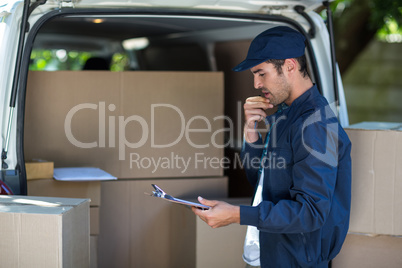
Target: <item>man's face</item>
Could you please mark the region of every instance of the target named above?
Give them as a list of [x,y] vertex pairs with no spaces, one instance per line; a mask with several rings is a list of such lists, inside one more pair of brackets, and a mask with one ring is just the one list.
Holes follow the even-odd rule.
[[283,73],[279,74],[272,63],[264,62],[250,69],[253,74],[254,78],[254,87],[262,91],[264,97],[270,100],[270,103],[276,106],[288,100],[290,96],[291,92],[291,87],[287,79]]

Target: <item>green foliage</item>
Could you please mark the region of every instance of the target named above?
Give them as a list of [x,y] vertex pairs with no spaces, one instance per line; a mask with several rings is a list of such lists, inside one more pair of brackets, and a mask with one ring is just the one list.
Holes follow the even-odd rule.
[[91,57],[91,53],[85,52],[69,51],[68,53],[64,50],[32,50],[31,57],[30,70],[46,70],[50,71],[59,70],[81,70],[87,59]]
[[[77,71],[82,69],[86,61],[94,55],[89,52],[70,51],[68,52],[62,49],[56,50],[33,50],[31,54],[31,61],[29,69],[32,70],[45,70],[49,71],[62,70],[70,70]],[[122,71],[127,70],[129,63],[127,55],[120,53],[115,53],[112,58],[111,65],[111,71]]]
[[376,25],[384,24],[386,29],[389,30],[387,25],[387,21],[394,21],[399,29],[402,24],[402,0],[371,0],[372,4],[371,3],[372,11],[372,22]]
[[380,40],[390,42],[402,42],[402,0],[372,0],[373,2],[372,15],[371,20],[374,25],[382,25],[377,32],[377,36]]
[[402,42],[402,27],[399,26],[402,24],[398,24],[398,22],[392,17],[386,17],[384,26],[377,32],[377,36],[380,40],[390,42],[392,43],[397,42]]
[[119,53],[115,53],[112,58],[111,65],[111,71],[116,71],[116,72],[120,71],[124,71],[128,69],[129,65],[129,60],[126,54]]
[[[396,37],[397,35],[402,36],[402,0],[336,0],[331,3],[331,9],[333,12],[334,20],[341,19],[344,12],[347,9],[358,2],[360,7],[365,8],[359,2],[364,2],[368,6],[370,10],[370,27],[377,31],[377,37],[381,40],[390,42],[390,38],[400,42],[402,41]],[[324,11],[321,15],[326,19],[326,15]],[[395,38],[390,37],[389,35],[393,35]]]

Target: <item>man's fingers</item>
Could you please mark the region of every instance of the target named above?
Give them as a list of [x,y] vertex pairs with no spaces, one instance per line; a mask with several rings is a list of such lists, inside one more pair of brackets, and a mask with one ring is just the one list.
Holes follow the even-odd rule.
[[228,225],[232,223],[240,223],[240,207],[231,205],[225,202],[221,201],[203,199],[203,198],[199,197],[199,202],[203,204],[211,206],[211,209],[207,210],[203,210],[192,207],[192,211],[211,227],[216,228]]
[[265,112],[259,109],[260,110],[246,111],[245,112],[246,127],[255,129],[255,122],[259,122],[263,120],[267,116]]
[[199,195],[198,200],[201,204],[206,205],[212,207],[216,205],[217,201],[213,200],[211,200],[205,199],[200,196]]
[[[214,207],[217,203],[218,201],[211,200],[205,199],[200,196],[199,195],[198,200],[201,204],[206,205],[212,207]],[[203,215],[207,210],[203,210],[198,208],[194,206],[190,208],[193,210],[192,211],[198,216],[200,216],[205,222],[205,217],[204,219]]]
[[247,124],[248,128],[252,128],[254,130],[256,122],[258,122],[262,121],[265,117],[264,117],[260,115],[257,115],[249,117],[246,119],[246,126]]
[[203,210],[202,210],[196,207],[192,206],[191,208],[194,214],[198,216],[204,221],[205,221],[205,219],[202,214],[204,213],[201,213],[205,211]]
[[252,118],[255,121],[260,121],[267,116],[266,112],[260,109],[256,109],[254,110],[246,110],[245,113],[246,119],[249,120]]
[[273,108],[273,106],[269,101],[261,102],[254,102],[246,101],[244,104],[244,108],[245,110],[252,109],[261,109],[265,110],[266,109]]
[[254,128],[254,125],[256,121],[262,121],[267,115],[265,111],[266,109],[273,108],[273,106],[268,99],[265,98],[260,96],[254,96],[256,97],[251,97],[247,98],[245,103],[244,104],[244,110],[246,122],[248,128]]
[[259,108],[264,109],[273,108],[273,105],[271,104],[269,99],[259,96],[254,96],[246,99],[245,104],[246,105],[251,107],[249,108]]
[[269,102],[269,100],[261,96],[252,96],[254,97],[250,97],[246,99],[246,102]]

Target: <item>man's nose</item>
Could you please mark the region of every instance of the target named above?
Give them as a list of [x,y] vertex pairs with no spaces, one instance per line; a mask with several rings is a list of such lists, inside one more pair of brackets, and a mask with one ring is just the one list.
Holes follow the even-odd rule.
[[254,80],[254,85],[255,89],[261,89],[262,88],[262,84],[260,80],[260,79],[257,78],[259,77],[255,77]]

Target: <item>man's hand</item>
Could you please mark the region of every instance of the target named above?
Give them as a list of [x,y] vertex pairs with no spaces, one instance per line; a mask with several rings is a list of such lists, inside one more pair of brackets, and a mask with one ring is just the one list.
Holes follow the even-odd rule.
[[210,200],[204,199],[200,196],[198,199],[200,203],[212,207],[208,210],[203,210],[193,207],[192,206],[192,211],[211,227],[214,228],[222,227],[228,225],[232,223],[240,223],[240,206],[234,206],[222,201]]
[[265,111],[266,109],[273,108],[273,106],[268,99],[260,96],[252,97],[247,98],[245,103],[243,107],[244,109],[246,124],[245,122],[244,132],[245,138],[247,143],[252,143],[258,140],[258,134],[255,128],[255,123],[263,120],[267,115]]

